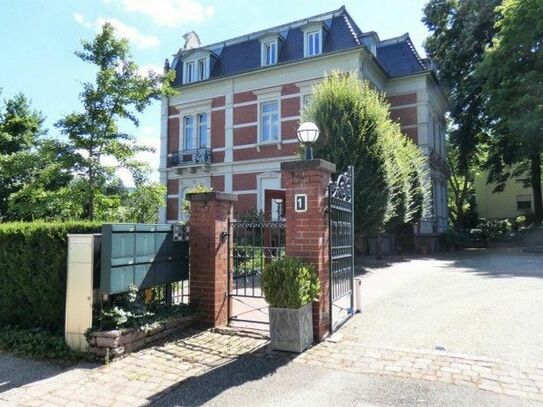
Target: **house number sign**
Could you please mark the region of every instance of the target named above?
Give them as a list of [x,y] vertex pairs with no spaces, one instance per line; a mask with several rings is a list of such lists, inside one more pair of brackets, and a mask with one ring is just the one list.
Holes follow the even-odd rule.
[[295,212],[306,212],[307,210],[307,194],[295,194]]

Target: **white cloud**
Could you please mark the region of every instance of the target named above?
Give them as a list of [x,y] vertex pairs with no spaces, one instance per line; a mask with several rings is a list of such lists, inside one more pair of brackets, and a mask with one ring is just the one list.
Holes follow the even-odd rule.
[[187,22],[201,22],[208,18],[213,16],[215,11],[214,7],[210,5],[206,6],[195,0],[118,0],[125,11],[143,14],[151,18],[154,23],[160,26],[167,27],[175,27]]
[[88,20],[86,18],[83,14],[75,12],[74,14],[73,12],[73,17],[76,22],[85,27],[90,28],[92,27],[92,23]]
[[82,13],[74,13],[73,16],[74,20],[81,25],[88,28],[94,27],[96,31],[100,30],[104,23],[109,22],[115,29],[119,36],[126,39],[133,44],[141,49],[157,47],[160,45],[160,41],[156,36],[143,34],[137,29],[124,23],[117,19],[113,18],[106,18],[100,17],[93,22],[89,20]]
[[124,23],[117,19],[113,18],[98,18],[94,24],[95,28],[98,30],[102,27],[104,23],[109,22],[115,29],[117,33],[120,37],[125,38],[130,42],[142,49],[147,48],[151,48],[156,47],[160,45],[159,39],[155,36],[142,34],[139,30]]

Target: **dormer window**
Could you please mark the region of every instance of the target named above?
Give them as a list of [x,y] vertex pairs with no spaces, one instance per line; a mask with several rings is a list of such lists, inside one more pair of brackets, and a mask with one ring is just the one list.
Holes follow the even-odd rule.
[[184,70],[183,83],[188,84],[209,79],[211,70],[213,66],[211,65],[214,61],[215,55],[211,52],[207,50],[200,50],[196,51],[192,51],[183,57]]
[[306,33],[306,56],[308,57],[321,54],[322,52],[321,30],[317,30]]
[[263,65],[271,65],[277,63],[277,41],[272,41],[263,44],[263,52],[264,56]]
[[277,63],[281,45],[284,39],[279,33],[268,33],[260,38],[261,46],[261,66],[268,66],[273,65]]
[[327,28],[323,21],[313,21],[301,27],[304,34],[304,57],[310,57],[322,54],[323,50],[324,35]]

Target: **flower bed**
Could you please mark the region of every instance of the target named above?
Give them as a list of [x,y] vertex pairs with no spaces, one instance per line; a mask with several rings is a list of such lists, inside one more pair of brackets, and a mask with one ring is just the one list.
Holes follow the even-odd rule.
[[95,331],[88,334],[87,338],[89,345],[89,352],[99,356],[104,356],[115,357],[135,351],[158,340],[173,334],[192,325],[194,321],[194,315],[188,315],[179,317],[173,317],[161,322],[150,328],[145,329],[135,328],[116,329],[104,331]]

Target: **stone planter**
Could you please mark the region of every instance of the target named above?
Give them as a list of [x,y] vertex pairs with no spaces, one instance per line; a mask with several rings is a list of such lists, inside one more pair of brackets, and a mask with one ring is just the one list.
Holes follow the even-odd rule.
[[278,308],[269,307],[271,345],[272,349],[301,353],[312,344],[313,340],[312,304],[310,303],[298,309]]
[[89,344],[89,352],[101,357],[107,354],[111,357],[118,356],[135,351],[153,342],[187,328],[193,323],[194,317],[191,315],[178,318],[171,318],[160,325],[147,330],[139,330],[134,328],[118,330],[98,331],[93,332],[88,335],[87,340]]

